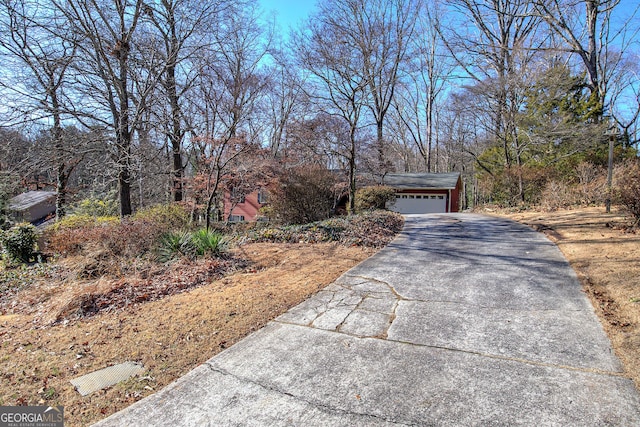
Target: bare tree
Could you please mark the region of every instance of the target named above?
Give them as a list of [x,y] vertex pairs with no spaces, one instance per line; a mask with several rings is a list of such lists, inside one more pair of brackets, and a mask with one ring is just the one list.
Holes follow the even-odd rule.
[[82,159],[84,154],[80,148],[71,144],[76,141],[63,136],[63,124],[64,116],[71,108],[71,103],[64,90],[69,84],[67,72],[75,58],[77,46],[75,37],[66,30],[68,23],[65,17],[54,9],[51,4],[40,2],[2,0],[0,15],[0,45],[5,67],[12,75],[8,81],[2,84],[5,93],[9,93],[16,98],[12,104],[17,115],[11,122],[25,122],[40,123],[48,128],[50,142],[44,162],[54,164],[56,172],[56,215],[58,219],[64,216],[67,199],[67,187],[71,173]]
[[155,46],[161,57],[164,68],[160,82],[162,89],[162,107],[166,107],[168,116],[161,116],[159,126],[165,129],[171,152],[172,192],[174,201],[181,201],[183,197],[183,177],[184,173],[183,142],[187,130],[183,115],[183,106],[185,95],[195,81],[197,69],[192,65],[195,58],[205,45],[207,28],[216,25],[216,14],[228,6],[226,0],[207,1],[181,0],[160,0],[162,1],[146,3],[144,13],[156,29],[158,40]]
[[515,162],[518,184],[518,198],[523,200],[524,192],[521,169],[522,163],[518,131],[515,120],[522,103],[522,92],[526,86],[523,81],[529,66],[543,40],[539,39],[537,32],[541,20],[535,16],[532,3],[525,0],[456,0],[451,2],[463,20],[451,20],[448,25],[457,27],[443,32],[448,47],[460,66],[464,68],[471,79],[475,81],[477,92],[486,94],[493,105],[494,117],[492,121],[494,138],[502,147],[505,167],[508,173]]
[[410,72],[401,84],[399,94],[394,101],[395,117],[398,126],[404,128],[408,137],[418,150],[423,161],[425,171],[429,172],[433,171],[433,149],[436,138],[435,119],[438,99],[450,82],[449,77],[454,71],[455,63],[447,57],[436,25],[444,18],[444,11],[436,1],[423,4],[424,8],[420,14],[417,23],[415,36],[412,41],[412,53]]
[[416,18],[419,14],[420,0],[334,0],[320,3],[319,15],[331,31],[341,31],[344,42],[349,44],[353,50],[352,55],[357,55],[360,69],[355,71],[363,76],[368,94],[366,105],[372,116],[376,129],[376,147],[378,155],[378,164],[374,171],[382,177],[389,171],[389,165],[385,158],[384,121],[394,98],[402,69],[406,62],[410,41],[414,34]]
[[101,123],[111,128],[114,133],[115,157],[121,217],[132,213],[131,194],[131,151],[133,132],[142,117],[143,109],[148,105],[146,100],[153,91],[161,74],[161,68],[153,58],[143,58],[142,54],[155,55],[153,49],[144,50],[138,34],[138,28],[144,8],[143,0],[70,0],[57,3],[58,9],[65,14],[78,41],[77,47],[79,60],[74,64],[77,68],[75,75],[77,88],[85,99],[84,111],[78,119],[88,119],[95,123]]
[[[638,12],[640,6],[635,5],[632,10],[625,9],[626,23],[614,30],[611,24],[613,10],[620,9],[620,0],[591,0],[577,1],[555,0],[541,0],[533,2],[536,14],[540,16],[547,24],[552,32],[560,37],[566,45],[559,49],[578,55],[587,73],[593,102],[601,107],[601,115],[606,108],[608,80],[615,71],[618,60],[612,60],[616,55],[614,51],[614,40],[621,51],[628,49],[629,45],[637,35],[638,30],[628,28],[630,21]],[[629,34],[630,29],[634,34]]]
[[355,213],[355,203],[358,132],[363,109],[366,104],[368,81],[362,72],[363,63],[354,41],[348,30],[334,20],[335,14],[329,3],[320,8],[319,14],[310,20],[308,31],[298,33],[295,42],[296,51],[302,68],[310,74],[307,91],[312,100],[316,101],[318,110],[322,111],[331,116],[336,116],[343,120],[348,129],[346,139],[347,148],[342,154],[348,163],[349,189],[349,210]]
[[611,116],[621,130],[623,143],[632,146],[638,143],[640,136],[637,132],[638,124],[640,116],[640,67],[638,64],[639,56],[636,52],[628,55],[619,65],[617,71],[608,83],[609,109]]
[[267,102],[269,118],[269,143],[273,157],[277,157],[280,153],[282,144],[287,139],[287,129],[291,120],[292,115],[295,111],[300,109],[300,101],[304,96],[303,88],[304,82],[304,77],[299,74],[293,60],[285,52],[285,47],[280,48],[275,56],[275,63],[268,72],[270,76],[270,83],[267,95]]
[[251,129],[250,122],[260,99],[264,96],[268,80],[262,69],[262,61],[268,51],[270,39],[269,34],[259,22],[259,14],[255,6],[242,8],[238,4],[238,9],[230,8],[223,10],[219,16],[223,24],[213,31],[211,43],[212,49],[200,58],[199,67],[199,77],[195,93],[198,98],[195,102],[194,106],[198,119],[194,118],[190,124],[193,130],[193,142],[206,178],[206,189],[205,214],[207,226],[210,227],[212,209],[218,205],[220,185],[223,176],[235,161],[255,145],[257,136]]

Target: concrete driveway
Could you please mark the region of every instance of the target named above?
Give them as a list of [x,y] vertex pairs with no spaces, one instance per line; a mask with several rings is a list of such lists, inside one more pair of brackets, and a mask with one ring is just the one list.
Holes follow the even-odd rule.
[[391,245],[353,269],[319,293],[161,391],[102,421],[99,426],[291,426],[501,426],[524,425],[549,426],[640,426],[640,398],[632,382],[624,377],[619,363],[575,275],[555,245],[529,228],[506,220],[468,214],[408,216],[404,231]]

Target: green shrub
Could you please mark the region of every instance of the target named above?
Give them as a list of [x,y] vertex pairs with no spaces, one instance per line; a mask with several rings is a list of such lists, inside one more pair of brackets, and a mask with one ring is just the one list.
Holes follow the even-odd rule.
[[200,229],[192,234],[192,241],[196,249],[196,252],[198,256],[208,255],[217,256],[221,254],[224,250],[226,245],[225,243],[224,236],[219,233],[204,229]]
[[10,225],[10,220],[8,214],[8,195],[0,189],[0,230],[4,229]]
[[101,217],[118,216],[118,204],[115,197],[104,197],[106,198],[92,197],[80,201],[73,209],[73,214],[97,217]]
[[197,248],[193,241],[191,234],[187,232],[169,232],[161,235],[159,242],[157,259],[161,262],[167,262],[182,257],[193,259],[197,253]]
[[9,214],[9,203],[11,194],[17,189],[17,183],[20,181],[18,177],[11,174],[6,171],[0,171],[0,230],[7,230],[12,224],[12,220]]
[[75,229],[112,224],[116,224],[120,222],[119,216],[97,216],[99,217],[83,214],[72,214],[62,218],[52,226],[52,231],[58,231],[64,229]]
[[385,186],[372,186],[366,187],[357,190],[355,196],[355,201],[356,211],[360,212],[364,210],[385,209],[387,202],[395,201],[395,191],[393,188]]
[[25,263],[30,262],[34,257],[35,248],[37,237],[37,230],[33,225],[26,223],[17,225],[6,231],[1,232],[0,237],[0,242],[2,245],[4,255],[10,262]]
[[189,223],[189,213],[183,205],[176,203],[169,204],[163,204],[141,209],[134,214],[133,219],[135,221],[151,221],[166,229],[173,230],[186,229]]

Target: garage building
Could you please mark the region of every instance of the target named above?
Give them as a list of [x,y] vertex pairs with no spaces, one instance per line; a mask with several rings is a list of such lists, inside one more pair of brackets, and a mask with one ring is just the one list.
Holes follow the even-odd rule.
[[30,191],[14,197],[9,201],[9,211],[14,222],[30,222],[34,224],[39,224],[46,218],[54,214],[56,210],[56,192],[50,191]]
[[384,184],[396,190],[396,198],[394,203],[387,205],[390,210],[403,214],[414,214],[437,213],[458,212],[460,207],[461,181],[460,172],[452,173],[406,173],[388,174],[384,179]]

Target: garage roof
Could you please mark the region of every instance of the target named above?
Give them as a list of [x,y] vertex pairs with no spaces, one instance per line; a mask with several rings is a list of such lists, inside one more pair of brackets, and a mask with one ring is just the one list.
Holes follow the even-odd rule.
[[16,211],[23,211],[31,208],[43,202],[50,200],[54,200],[56,196],[56,192],[48,191],[28,191],[30,192],[23,193],[10,199],[9,206],[10,209]]
[[403,173],[389,174],[384,177],[384,184],[397,189],[455,189],[460,175],[459,171],[453,173]]

